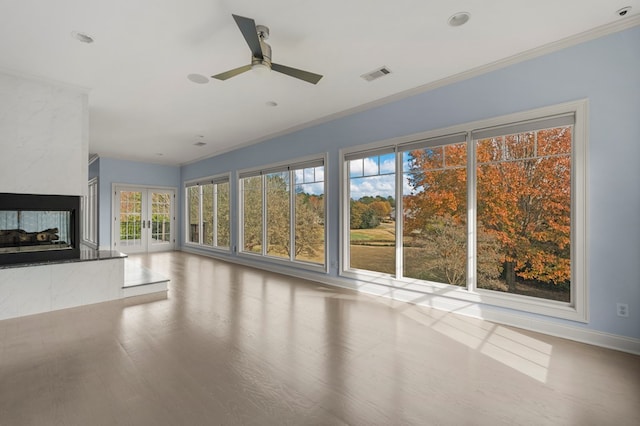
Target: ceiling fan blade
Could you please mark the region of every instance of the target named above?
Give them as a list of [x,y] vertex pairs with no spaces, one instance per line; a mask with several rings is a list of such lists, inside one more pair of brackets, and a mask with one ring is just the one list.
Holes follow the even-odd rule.
[[212,78],[214,78],[220,80],[226,80],[237,75],[245,72],[250,70],[252,67],[251,64],[240,67],[212,76]]
[[323,76],[321,75],[290,67],[274,63],[272,63],[271,66],[272,70],[291,76],[316,85]]
[[236,23],[244,37],[251,51],[253,56],[259,59],[263,58],[262,50],[258,36],[255,22],[253,19],[240,16],[233,14],[232,15]]

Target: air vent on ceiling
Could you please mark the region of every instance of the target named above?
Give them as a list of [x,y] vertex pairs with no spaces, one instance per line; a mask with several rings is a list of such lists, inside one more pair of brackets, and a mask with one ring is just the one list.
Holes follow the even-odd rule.
[[373,71],[361,75],[361,77],[367,81],[372,81],[387,75],[391,73],[391,71],[387,66],[383,66]]

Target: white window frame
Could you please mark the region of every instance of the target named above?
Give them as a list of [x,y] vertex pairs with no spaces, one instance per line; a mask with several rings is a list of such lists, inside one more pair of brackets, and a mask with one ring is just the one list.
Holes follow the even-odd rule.
[[[257,168],[238,170],[238,233],[238,255],[242,257],[257,259],[271,263],[286,266],[291,266],[312,271],[327,273],[329,256],[328,237],[329,224],[328,219],[328,204],[327,154],[298,158],[290,161],[271,164]],[[314,165],[319,166],[321,161],[324,168],[323,190],[324,212],[324,258],[322,264],[295,259],[295,250],[291,251],[288,259],[286,258],[268,255],[265,241],[268,241],[267,219],[266,196],[266,183],[264,176],[274,172],[289,171],[290,185],[289,195],[290,239],[290,247],[295,247],[295,171]],[[262,176],[261,182],[262,208],[262,248],[261,253],[249,252],[244,250],[244,213],[243,178]]]
[[[447,297],[473,303],[484,304],[586,323],[589,321],[589,288],[587,263],[588,249],[587,239],[588,231],[587,205],[588,201],[588,104],[587,99],[571,102],[464,124],[438,130],[381,141],[363,146],[341,150],[340,185],[341,220],[340,235],[340,276],[362,281],[385,285],[394,288]],[[400,146],[416,141],[467,132],[468,163],[474,166],[468,166],[468,212],[475,206],[475,155],[474,142],[471,138],[471,132],[475,130],[509,125],[564,114],[576,114],[573,127],[572,162],[571,251],[571,302],[563,302],[521,295],[478,289],[475,280],[475,237],[471,234],[468,240],[469,262],[468,266],[467,288],[409,278],[398,278],[370,271],[349,269],[350,232],[349,209],[349,190],[350,180],[347,158],[353,157],[354,153],[369,151],[373,153],[391,147],[397,151]],[[400,160],[396,160],[396,211],[402,205],[398,193],[402,188],[402,177]],[[475,214],[470,212],[469,229],[475,233]],[[400,220],[396,220],[396,235],[402,235]],[[401,259],[403,253],[395,253]]]
[[88,181],[88,186],[87,195],[84,196],[82,201],[82,243],[95,249],[99,248],[98,247],[98,177],[94,177]]
[[[213,227],[213,237],[214,245],[204,244],[203,226],[198,226],[198,242],[189,241],[190,230],[189,227],[189,188],[194,187],[199,187],[199,223],[202,223],[203,207],[203,185],[210,184],[216,185],[225,183],[229,185],[229,214],[231,219],[231,182],[230,173],[222,174],[189,180],[184,182],[184,227],[184,244],[187,246],[230,252],[233,245],[230,238],[228,246],[218,245],[218,240],[217,235],[218,231],[217,206],[218,208],[217,192],[214,186],[213,209],[214,220]],[[229,228],[229,234],[231,231],[231,221],[230,219]]]

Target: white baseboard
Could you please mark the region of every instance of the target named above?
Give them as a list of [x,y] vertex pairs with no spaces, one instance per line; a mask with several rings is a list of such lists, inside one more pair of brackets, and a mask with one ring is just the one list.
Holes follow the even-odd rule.
[[611,334],[585,328],[564,324],[554,321],[541,319],[515,311],[497,308],[487,305],[454,299],[446,297],[390,287],[385,285],[340,277],[316,274],[306,271],[258,262],[238,257],[221,255],[207,251],[202,251],[182,246],[181,251],[200,255],[281,274],[378,296],[475,318],[588,344],[640,355],[640,339]]

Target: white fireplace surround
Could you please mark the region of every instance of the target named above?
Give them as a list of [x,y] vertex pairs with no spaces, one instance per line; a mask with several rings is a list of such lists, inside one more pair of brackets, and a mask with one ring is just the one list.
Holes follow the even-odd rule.
[[23,266],[16,266],[0,269],[0,320],[18,317],[72,307],[119,299],[124,297],[123,283],[124,279],[124,257],[117,257],[112,259]]
[[[84,196],[87,192],[88,170],[88,95],[86,89],[0,72],[0,165],[0,192],[11,193]],[[39,264],[17,265],[0,269],[0,319],[5,319],[122,298],[124,279],[124,256],[98,260]]]

